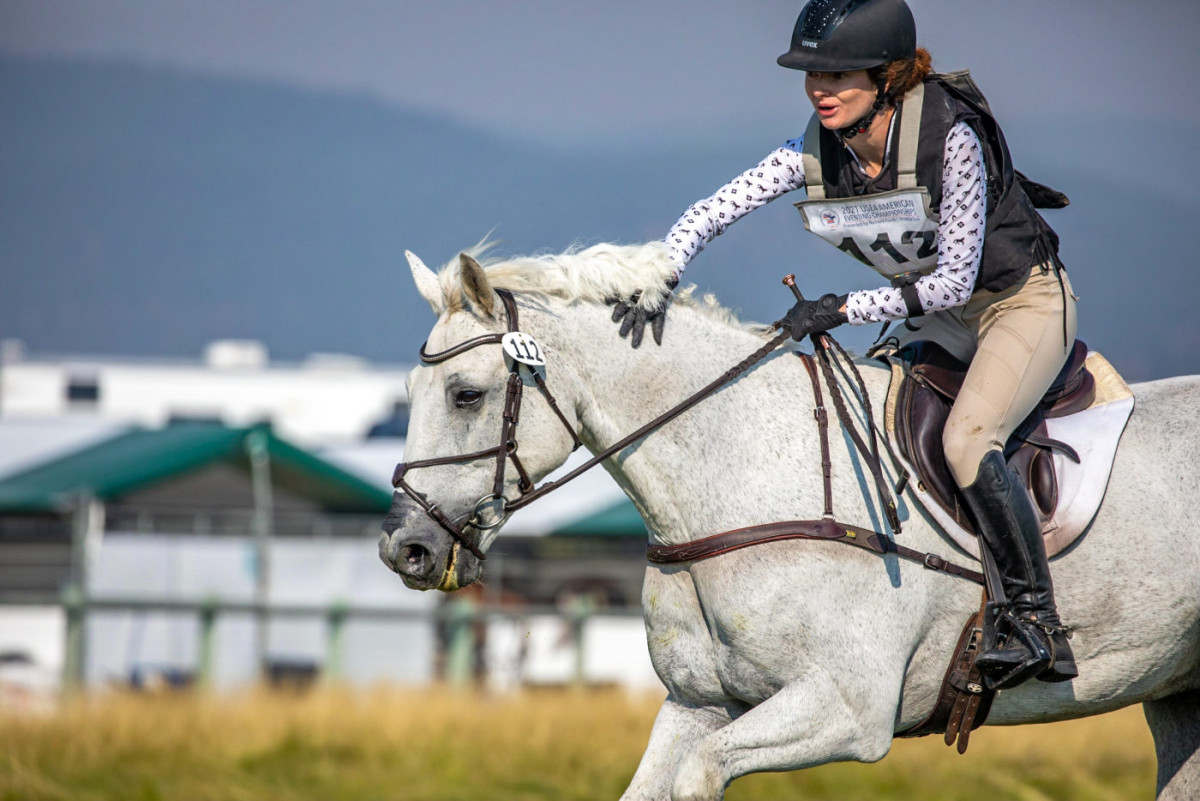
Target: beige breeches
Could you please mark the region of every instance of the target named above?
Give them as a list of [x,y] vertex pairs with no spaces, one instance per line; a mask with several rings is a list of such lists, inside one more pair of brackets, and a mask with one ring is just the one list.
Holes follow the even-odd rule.
[[1026,280],[1001,292],[976,291],[966,305],[911,320],[901,328],[901,342],[933,339],[970,366],[964,384],[953,406],[942,438],[950,471],[961,488],[974,483],[979,463],[989,450],[1002,450],[1011,433],[1037,405],[1065,362],[1076,335],[1076,300],[1065,272],[1061,272],[1063,284],[1051,265],[1035,266]]

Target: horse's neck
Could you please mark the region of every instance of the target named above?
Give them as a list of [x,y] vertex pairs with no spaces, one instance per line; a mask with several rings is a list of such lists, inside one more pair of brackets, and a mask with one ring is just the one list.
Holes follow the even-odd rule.
[[[731,384],[604,463],[606,467],[639,507],[656,541],[671,543],[687,541],[736,527],[802,516],[818,517],[823,507],[811,388],[801,362],[786,349],[779,349]],[[579,316],[579,330],[558,346],[571,352],[568,360],[578,367],[581,436],[593,453],[603,449],[680,403],[764,344],[763,338],[730,326],[693,309],[679,306],[671,310],[662,347],[654,344],[649,333],[638,351],[616,337],[616,329],[604,309],[585,309]]]

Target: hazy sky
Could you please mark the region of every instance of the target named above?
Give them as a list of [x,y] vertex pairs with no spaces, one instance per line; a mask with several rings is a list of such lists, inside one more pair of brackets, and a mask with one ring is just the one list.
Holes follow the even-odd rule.
[[[801,74],[776,66],[775,57],[787,48],[801,0],[521,0],[406,0],[0,0],[0,54],[118,60],[335,92],[351,92],[460,120],[482,131],[539,143],[538,148],[507,148],[525,155],[524,165],[586,158],[601,145],[642,160],[671,158],[667,144],[688,141],[694,162],[655,164],[658,174],[678,176],[642,195],[658,197],[628,228],[606,233],[623,241],[659,236],[682,209],[802,130],[812,110],[803,96]],[[1200,213],[1194,189],[1200,179],[1194,144],[1200,140],[1200,0],[909,0],[917,20],[919,42],[931,50],[938,70],[971,69],[1004,126],[1018,168],[1071,194],[1075,208],[1059,217],[1067,256],[1087,250],[1097,263],[1073,266],[1094,321],[1117,319],[1126,327],[1153,329],[1155,346],[1193,355],[1200,347],[1187,293],[1171,292],[1191,270],[1183,224]],[[762,245],[788,253],[799,235],[789,204],[776,204],[726,236],[689,274],[732,304],[756,311],[767,285],[737,282],[717,269]],[[641,175],[591,187],[597,197],[563,198],[566,226],[528,247],[562,247],[575,236],[593,236],[584,201],[618,208]],[[536,209],[511,208],[500,206],[454,223],[465,233],[443,253],[422,253],[430,261],[444,258],[498,226],[501,239],[527,228],[511,220],[538,214]],[[444,159],[445,185],[471,187],[473,159]],[[422,187],[404,185],[395,191],[420,194]],[[1156,323],[1163,317],[1177,322],[1170,331]],[[545,186],[546,175],[535,175],[527,183]]]
[[[775,66],[773,58],[785,49],[801,3],[794,0],[611,0],[585,3],[574,0],[436,0],[390,2],[357,0],[0,0],[0,52],[124,58],[331,89],[364,92],[524,137],[615,143],[663,136],[730,138],[750,125],[791,130],[807,117],[797,73]],[[932,50],[938,69],[970,68],[1005,117],[1078,114],[1093,118],[1144,119],[1148,126],[1181,125],[1200,128],[1198,96],[1200,1],[1186,0],[912,0],[921,43]]]

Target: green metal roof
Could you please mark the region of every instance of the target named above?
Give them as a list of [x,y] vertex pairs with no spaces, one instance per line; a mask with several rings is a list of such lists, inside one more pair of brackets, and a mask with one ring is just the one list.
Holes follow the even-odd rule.
[[269,456],[273,481],[312,500],[329,512],[385,513],[393,497],[387,489],[378,487],[274,436],[267,426],[233,429],[211,423],[179,423],[160,429],[136,429],[68,455],[0,480],[0,512],[50,512],[66,509],[72,498],[84,492],[100,500],[111,500],[150,485],[222,461],[248,465],[248,442],[252,436],[261,436]]
[[646,538],[645,522],[631,501],[623,499],[604,510],[588,517],[582,518],[554,531],[554,536],[593,536]]

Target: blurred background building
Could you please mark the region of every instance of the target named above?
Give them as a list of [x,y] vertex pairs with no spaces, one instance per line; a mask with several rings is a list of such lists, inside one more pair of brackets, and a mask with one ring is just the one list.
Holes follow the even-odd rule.
[[639,607],[645,533],[636,511],[601,470],[546,500],[535,516],[517,515],[489,557],[485,585],[456,597],[410,591],[377,559],[380,524],[391,500],[390,474],[403,453],[407,416],[403,367],[381,367],[345,357],[319,355],[297,364],[273,364],[260,342],[215,342],[198,361],[35,356],[8,340],[0,367],[0,673],[47,686],[189,684],[231,687],[257,681],[307,682],[324,677],[363,685],[375,682],[482,681],[496,687],[577,682],[655,686],[645,647]]
[[210,342],[199,359],[106,356],[30,357],[23,342],[11,339],[0,342],[0,418],[60,417],[66,420],[158,427],[177,421],[212,421],[235,427],[268,421],[279,435],[300,443],[323,445],[355,442],[371,436],[403,436],[407,426],[406,367],[373,365],[360,358],[339,354],[315,354],[295,363],[270,361],[266,344],[252,340],[225,340]]

